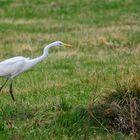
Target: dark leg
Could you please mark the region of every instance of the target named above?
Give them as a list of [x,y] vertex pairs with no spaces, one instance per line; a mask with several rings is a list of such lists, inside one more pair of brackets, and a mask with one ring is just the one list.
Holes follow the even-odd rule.
[[0,93],[1,91],[6,84],[8,80],[7,78],[6,80],[2,86],[0,88]]
[[13,100],[14,102],[15,100],[13,95],[12,86],[12,79],[10,82],[10,94]]

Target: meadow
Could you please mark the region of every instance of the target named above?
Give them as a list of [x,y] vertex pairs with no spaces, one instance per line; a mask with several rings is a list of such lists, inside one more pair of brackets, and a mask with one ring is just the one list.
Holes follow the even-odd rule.
[[[138,0],[73,0],[69,1],[59,0],[55,1],[49,0],[0,0],[0,61],[16,56],[22,56],[34,58],[42,54],[44,46],[56,40],[59,40],[72,45],[72,48],[62,48],[57,47],[50,49],[48,58],[27,72],[22,74],[14,80],[13,86],[13,90],[16,102],[13,102],[9,93],[9,82],[5,87],[0,94],[0,140],[57,140],[108,139],[130,139],[129,135],[118,131],[111,131],[104,125],[106,118],[103,118],[103,121],[98,121],[95,116],[93,107],[103,102],[108,90],[113,90],[116,86],[116,80],[131,78],[133,75],[140,76],[140,7],[139,9],[140,1]],[[1,85],[4,81],[1,77],[0,81]],[[90,109],[93,114],[88,113]]]

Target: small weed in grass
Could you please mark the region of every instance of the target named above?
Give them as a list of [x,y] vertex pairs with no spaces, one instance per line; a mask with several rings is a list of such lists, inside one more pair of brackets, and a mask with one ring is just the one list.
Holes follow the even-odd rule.
[[109,95],[107,95],[105,103],[107,109],[105,110],[106,114],[106,118],[107,116],[109,119],[109,123],[113,128],[115,130],[120,131],[124,133],[132,135],[133,137],[140,133],[140,93],[140,76],[138,75],[134,75],[136,76],[131,76],[128,78],[124,78],[120,81],[122,82],[118,81],[116,83],[116,89],[113,89],[115,90],[109,92]]

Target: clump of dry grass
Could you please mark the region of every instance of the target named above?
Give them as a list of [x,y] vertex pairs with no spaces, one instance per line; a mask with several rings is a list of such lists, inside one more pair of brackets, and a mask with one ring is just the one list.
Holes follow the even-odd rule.
[[122,79],[120,82],[116,81],[116,89],[112,90],[114,91],[109,91],[109,95],[107,95],[105,103],[106,108],[105,111],[105,116],[109,118],[109,126],[111,126],[111,129],[124,132],[125,133],[130,134],[133,136],[134,136],[138,133],[140,133],[140,93],[140,76],[138,75],[137,75],[129,77],[126,81],[126,78]]

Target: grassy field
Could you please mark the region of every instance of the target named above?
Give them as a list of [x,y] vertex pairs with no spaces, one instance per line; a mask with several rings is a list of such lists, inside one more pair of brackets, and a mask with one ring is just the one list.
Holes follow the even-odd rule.
[[[103,122],[97,123],[94,118],[89,119],[88,110],[93,105],[102,102],[102,98],[106,95],[106,89],[115,89],[115,79],[122,77],[130,77],[134,74],[139,76],[140,72],[140,7],[139,9],[140,1],[138,0],[73,0],[69,1],[59,0],[55,1],[49,0],[0,0],[0,61],[12,57],[19,55],[32,58],[36,57],[42,54],[44,46],[56,40],[60,40],[66,43],[72,44],[73,48],[69,49],[63,48],[51,48],[49,57],[44,61],[32,69],[16,78],[13,86],[16,103],[13,102],[9,94],[9,82],[0,95],[0,140],[32,140],[58,140],[65,139],[63,140],[100,139],[128,139],[130,137],[120,132],[109,132],[104,126]],[[1,77],[1,83],[5,81]]]

